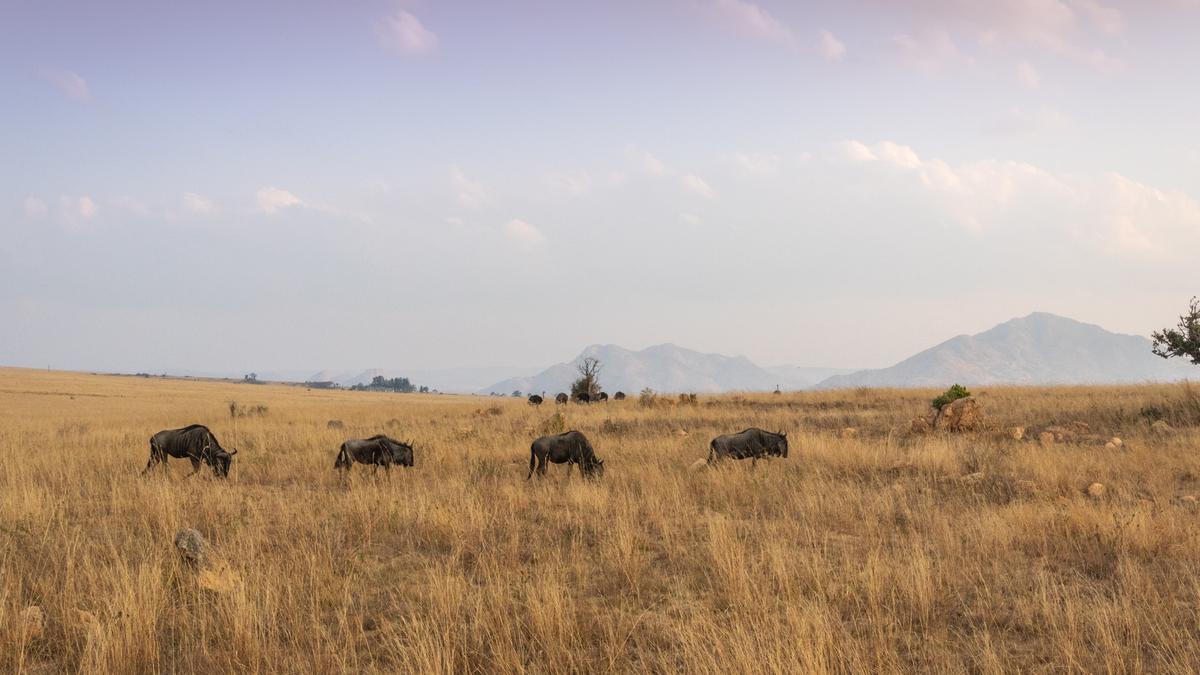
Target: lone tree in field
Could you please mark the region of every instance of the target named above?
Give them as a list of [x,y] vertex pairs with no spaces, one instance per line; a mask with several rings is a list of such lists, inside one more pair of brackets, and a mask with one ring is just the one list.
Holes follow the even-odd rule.
[[1190,303],[1188,312],[1180,317],[1177,328],[1168,328],[1152,333],[1153,345],[1153,353],[1165,359],[1173,357],[1184,357],[1190,359],[1193,364],[1200,365],[1200,300],[1193,296]]
[[571,397],[575,398],[582,394],[586,394],[595,401],[601,390],[598,378],[601,367],[600,361],[593,357],[586,357],[575,365],[579,376],[571,385]]

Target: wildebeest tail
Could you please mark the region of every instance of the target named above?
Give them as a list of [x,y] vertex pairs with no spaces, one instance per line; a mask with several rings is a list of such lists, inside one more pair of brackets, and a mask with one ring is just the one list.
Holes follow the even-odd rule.
[[338,469],[349,465],[349,460],[345,442],[340,447],[338,455],[336,456],[334,468]]
[[714,460],[716,453],[716,439],[713,439],[710,443],[708,456],[707,461],[710,465]]
[[536,452],[532,444],[530,449],[531,453],[529,465],[529,472],[527,476],[527,480],[530,479],[534,471],[536,464]]

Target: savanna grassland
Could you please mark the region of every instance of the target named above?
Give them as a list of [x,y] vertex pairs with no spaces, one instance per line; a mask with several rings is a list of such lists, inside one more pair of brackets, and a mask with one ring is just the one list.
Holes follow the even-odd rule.
[[[522,400],[328,391],[279,386],[87,375],[0,369],[0,672],[162,673],[765,672],[1102,672],[1191,673],[1200,671],[1200,521],[1194,496],[1200,493],[1200,391],[1185,385],[1093,388],[998,388],[975,391],[991,428],[975,433],[911,435],[908,424],[937,392],[867,390],[709,397],[645,407],[636,400],[562,408],[566,426],[587,433],[608,468],[603,480],[587,482],[555,465],[545,481],[526,481],[531,439],[554,426],[552,402],[534,410]],[[206,423],[237,455],[228,482],[174,459],[167,470],[141,479],[151,433],[193,422]],[[340,441],[381,432],[416,443],[416,466],[373,478],[360,466],[343,486],[332,469]],[[789,432],[790,458],[694,469],[712,436],[750,426]],[[1008,429],[1078,422],[1122,446],[1015,440]],[[201,571],[180,561],[171,539],[181,527],[195,527],[212,543],[212,563]],[[1176,431],[1152,433],[1153,419],[1165,419]],[[1084,492],[1094,482],[1106,488],[1098,497]],[[231,400],[245,414],[231,418]]]

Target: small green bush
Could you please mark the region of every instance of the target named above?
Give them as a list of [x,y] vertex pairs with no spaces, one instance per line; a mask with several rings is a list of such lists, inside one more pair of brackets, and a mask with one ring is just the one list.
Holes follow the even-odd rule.
[[648,387],[642,390],[639,395],[639,404],[643,407],[654,407],[658,401],[658,397],[655,391]]
[[932,400],[932,406],[937,410],[954,401],[963,398],[971,396],[971,393],[964,387],[958,384],[954,384],[942,394]]

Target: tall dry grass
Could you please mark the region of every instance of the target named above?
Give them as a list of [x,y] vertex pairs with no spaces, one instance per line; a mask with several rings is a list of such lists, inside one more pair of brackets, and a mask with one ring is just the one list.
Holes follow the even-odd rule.
[[[995,431],[911,438],[904,430],[935,392],[862,390],[782,395],[701,397],[695,405],[640,406],[636,401],[566,407],[566,425],[588,433],[609,470],[601,482],[565,481],[559,466],[543,481],[526,482],[529,443],[555,411],[553,403],[536,410],[517,400],[335,392],[296,388],[0,370],[0,672],[712,672],[1200,672],[1200,530],[1194,494],[1200,493],[1200,396],[1189,386],[998,389],[977,391]],[[220,482],[176,459],[165,474],[139,479],[152,432],[193,422],[206,423],[237,454],[231,480]],[[417,442],[416,467],[374,480],[357,468],[349,486],[340,485],[331,466],[341,440],[377,432]],[[749,426],[789,430],[790,458],[693,471],[711,436]],[[1126,441],[1121,449],[1015,441],[1003,429],[1079,421]],[[196,527],[211,541],[219,564],[207,580],[178,560],[170,541],[182,527]],[[46,612],[40,635],[20,617],[33,604]],[[1149,421],[1162,418],[1180,430],[1168,438],[1151,434]],[[262,414],[230,418],[229,402],[267,408]],[[1092,481],[1107,486],[1103,499],[1082,494]],[[857,438],[839,438],[843,427],[857,428]]]

